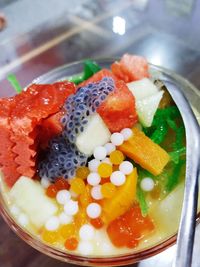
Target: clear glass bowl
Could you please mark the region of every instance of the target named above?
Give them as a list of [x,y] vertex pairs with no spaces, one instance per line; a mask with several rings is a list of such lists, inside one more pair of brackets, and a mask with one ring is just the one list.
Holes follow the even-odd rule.
[[[7,207],[3,198],[2,194],[0,192],[0,211],[4,219],[13,231],[21,238],[30,245],[39,251],[59,260],[66,262],[75,264],[79,265],[92,266],[117,266],[131,264],[142,260],[157,254],[168,248],[176,242],[176,234],[149,248],[118,256],[92,257],[87,257],[81,256],[66,252],[62,250],[49,246],[38,239],[18,225],[12,217]],[[182,77],[169,70],[150,64],[150,71],[153,76],[162,80],[169,80],[177,84],[179,84],[187,98],[193,107],[200,113],[200,91],[196,88],[188,81]],[[81,72],[83,66],[82,61],[77,62],[65,65],[51,71],[39,77],[32,82],[34,83],[51,83],[73,75]],[[116,61],[116,58],[109,58],[105,59],[96,59],[97,63],[102,67],[109,68],[112,62]],[[197,217],[197,224],[200,220],[200,212]]]

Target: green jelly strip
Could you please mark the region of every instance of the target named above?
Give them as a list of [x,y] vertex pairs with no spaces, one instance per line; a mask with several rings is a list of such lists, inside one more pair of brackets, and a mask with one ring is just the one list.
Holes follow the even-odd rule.
[[174,106],[173,106],[162,109],[158,109],[154,117],[152,124],[152,126],[148,128],[144,128],[144,131],[148,137],[149,136],[155,143],[159,144],[163,142],[168,132],[169,128],[169,127],[175,129],[177,128],[176,123],[174,120],[180,115],[178,108]]
[[7,77],[7,79],[10,83],[17,93],[21,93],[22,92],[22,88],[19,83],[15,75],[13,74],[9,74]]
[[180,112],[176,106],[172,106],[164,109],[158,109],[154,117],[154,119],[151,127],[147,128],[144,128],[144,131],[155,143],[160,144],[164,141],[167,134],[170,128],[175,131],[176,135],[176,140],[172,145],[173,149],[176,151],[183,147],[184,131],[185,133],[184,126],[179,127],[176,122],[176,119],[180,117],[181,118]]
[[87,79],[97,72],[101,70],[101,68],[96,62],[89,60],[85,60],[84,63],[84,77],[85,81]]
[[77,85],[83,81],[84,81],[83,74],[84,73],[79,73],[81,74],[70,76],[72,77],[67,78],[68,81],[71,82],[75,83]]
[[147,216],[149,208],[147,203],[145,197],[144,193],[138,185],[137,190],[137,200],[138,200],[141,211],[143,217]]
[[175,131],[177,131],[177,125],[175,121],[170,118],[167,118],[167,123],[170,128]]
[[171,106],[163,109],[158,109],[154,117],[154,119],[152,125],[156,125],[158,121],[165,119],[166,121],[169,118],[175,119],[176,117],[180,116],[180,113],[177,107],[175,106]]
[[168,127],[166,122],[164,121],[162,121],[162,122],[158,124],[156,129],[150,137],[152,140],[154,142],[158,144],[162,143],[164,140],[166,136],[168,131]]
[[182,148],[183,146],[183,141],[185,133],[185,129],[183,125],[182,127],[177,128],[176,133],[176,139],[172,146],[174,150],[178,150]]
[[97,72],[101,70],[101,68],[96,62],[89,60],[85,60],[83,64],[83,72],[77,75],[72,76],[68,78],[68,81],[75,83],[77,85],[85,80],[86,80],[92,76]]
[[171,176],[170,174],[166,185],[166,190],[168,193],[172,191],[175,187],[178,184],[181,172],[182,167],[185,162],[185,160],[180,160],[178,164],[175,164],[175,165],[173,169]]
[[182,148],[176,150],[172,152],[169,152],[169,153],[171,160],[172,161],[176,164],[178,164],[181,156],[185,155],[186,153],[186,147],[182,147]]

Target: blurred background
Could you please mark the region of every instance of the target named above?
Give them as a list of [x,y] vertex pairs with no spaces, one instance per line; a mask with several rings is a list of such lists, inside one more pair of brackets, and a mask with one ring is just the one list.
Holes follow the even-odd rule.
[[[119,56],[126,52],[143,55],[152,63],[168,68],[180,74],[191,81],[195,85],[200,88],[200,0],[75,0],[0,0],[0,97],[14,94],[6,78],[9,73],[15,73],[22,86],[25,86],[38,76],[47,72],[58,66],[78,60],[92,57],[110,57]],[[11,232],[0,218],[0,266],[5,267],[41,267],[66,266],[64,263],[60,263],[41,254],[27,245]],[[156,266],[160,267],[170,266],[174,248],[172,248],[158,257],[144,262],[137,266],[145,267]],[[197,256],[200,252],[200,246],[194,249]],[[195,267],[200,267],[200,261],[194,263]]]
[[0,0],[0,11],[1,15],[0,24],[2,29],[0,33],[0,95],[13,94],[5,78],[8,73],[15,73],[20,82],[24,86],[36,77],[58,66],[77,60],[90,57],[108,57],[119,56],[126,52],[138,54],[145,56],[149,62],[174,70],[192,81],[196,86],[200,85],[198,66],[200,55],[200,0],[95,0],[78,0],[74,1],[66,0]]

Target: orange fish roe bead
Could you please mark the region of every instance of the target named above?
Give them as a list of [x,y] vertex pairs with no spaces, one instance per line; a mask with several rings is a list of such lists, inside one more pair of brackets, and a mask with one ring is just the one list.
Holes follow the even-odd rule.
[[89,167],[84,166],[83,167],[79,167],[76,171],[76,177],[83,179],[86,179],[90,172],[88,168]]
[[101,188],[101,192],[104,198],[111,198],[115,195],[117,190],[115,185],[109,182],[110,183],[107,183],[103,184]]
[[90,192],[91,188],[89,185],[86,185],[85,190],[84,192],[80,194],[79,199],[80,205],[85,208],[85,207],[89,206],[88,205],[91,201],[91,196]]
[[58,191],[60,190],[64,190],[64,189],[68,190],[69,188],[69,184],[67,180],[63,178],[58,178],[57,180],[56,178],[55,185]]
[[58,190],[56,186],[54,185],[56,184],[53,184],[49,186],[48,187],[46,190],[46,195],[51,198],[55,198],[57,194]]
[[112,173],[112,166],[110,164],[106,163],[101,163],[98,167],[98,173],[102,178],[106,178],[110,176]]
[[113,164],[118,165],[122,163],[125,158],[124,154],[120,151],[118,150],[114,150],[116,151],[111,152],[110,156],[110,160]]
[[113,172],[116,171],[120,170],[119,169],[119,165],[113,165]]
[[49,231],[45,229],[42,234],[42,237],[43,241],[44,241],[51,244],[55,243],[58,239],[58,232],[56,231]]
[[103,180],[102,178],[100,184],[102,185],[106,183],[109,183],[110,182],[110,178],[104,178]]
[[68,224],[61,226],[58,232],[59,232],[60,236],[65,239],[68,238],[72,237],[75,233],[76,232],[76,228],[74,224]]
[[90,222],[94,227],[94,228],[99,229],[103,227],[104,223],[101,218],[94,218],[96,219],[91,219]]
[[66,249],[71,251],[76,250],[76,249],[78,245],[78,240],[76,238],[72,237],[73,238],[70,238],[66,240],[64,245]]
[[74,193],[79,194],[84,193],[85,189],[85,185],[84,181],[80,178],[75,178],[70,182],[71,186],[70,188]]

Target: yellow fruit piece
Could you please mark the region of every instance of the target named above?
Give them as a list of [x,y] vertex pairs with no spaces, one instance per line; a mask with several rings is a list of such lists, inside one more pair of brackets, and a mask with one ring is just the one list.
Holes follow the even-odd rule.
[[79,194],[83,193],[85,190],[85,185],[84,181],[80,178],[74,178],[71,182],[71,186],[70,188],[74,193]]
[[91,196],[90,192],[91,188],[89,185],[86,185],[84,192],[80,194],[79,198],[79,202],[81,207],[86,208],[91,201]]
[[58,236],[58,232],[56,231],[49,231],[45,229],[42,233],[42,237],[43,241],[44,241],[51,244],[55,243],[59,238]]
[[106,183],[104,184],[103,184],[101,188],[101,192],[104,198],[109,198],[113,197],[116,193],[117,190],[115,185],[111,183]]
[[110,160],[113,164],[118,165],[122,163],[124,159],[125,158],[123,153],[121,151],[117,150],[116,150],[112,152],[111,152],[110,156]]
[[88,220],[86,212],[86,210],[82,208],[82,210],[81,208],[77,214],[76,214],[74,218],[74,222],[76,226],[76,228],[80,229],[79,228],[83,225],[86,224]]
[[110,199],[104,199],[102,202],[102,219],[104,223],[108,223],[112,221],[118,217],[119,216],[125,213],[133,204],[136,198],[136,194],[137,176],[137,170],[135,167],[133,171],[130,175],[127,176],[126,181],[122,186],[120,186],[115,195],[115,196]]
[[82,166],[84,167],[79,167],[76,171],[76,177],[83,179],[86,179],[90,172],[88,168],[89,167]]
[[102,178],[106,178],[110,176],[112,173],[112,165],[107,163],[101,163],[98,167],[98,173]]
[[157,144],[155,143],[141,131],[137,128],[133,128],[133,136],[122,144],[122,145],[117,148],[124,153],[127,156],[132,159],[143,168],[147,170],[154,175],[158,175],[161,173],[168,162],[170,158],[168,153],[162,148]]
[[60,236],[64,239],[66,239],[71,237],[75,234],[76,230],[76,228],[74,224],[68,224],[61,226],[58,232],[59,232]]

